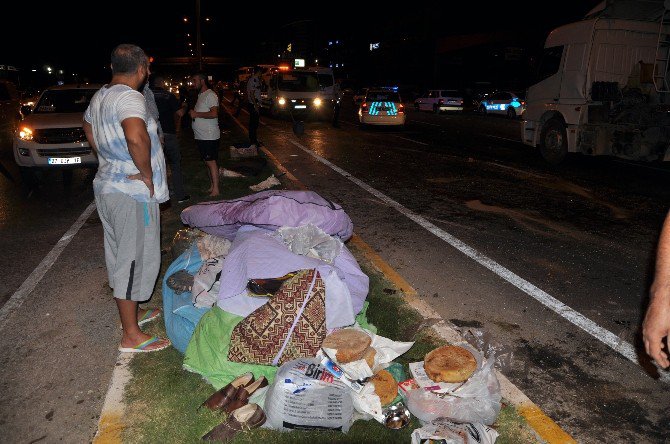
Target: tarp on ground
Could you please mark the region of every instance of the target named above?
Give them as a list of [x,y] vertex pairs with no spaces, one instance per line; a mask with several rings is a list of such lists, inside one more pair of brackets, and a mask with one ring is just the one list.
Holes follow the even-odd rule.
[[167,280],[174,272],[184,269],[193,276],[203,264],[196,244],[194,244],[174,260],[167,270],[164,277],[162,287],[163,311],[166,332],[174,347],[182,353],[184,353],[199,320],[211,308],[196,308],[193,304],[191,298],[191,292],[185,292],[178,294],[167,285]]
[[278,190],[269,190],[242,197],[238,199],[199,203],[188,207],[182,211],[181,218],[183,223],[206,232],[233,240],[239,227],[243,225],[250,225],[271,230],[275,230],[282,226],[297,227],[312,223],[330,235],[335,236],[344,241],[348,240],[353,232],[353,223],[341,206],[330,201],[312,191]]

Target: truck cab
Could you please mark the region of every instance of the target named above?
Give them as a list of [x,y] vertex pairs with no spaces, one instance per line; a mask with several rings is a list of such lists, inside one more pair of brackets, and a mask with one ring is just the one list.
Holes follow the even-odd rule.
[[663,9],[656,20],[597,17],[565,25],[549,33],[538,71],[538,82],[528,88],[521,136],[524,143],[539,148],[541,154],[549,164],[561,163],[569,152],[588,155],[609,155],[639,161],[669,160],[668,148],[669,140],[667,109],[670,95],[667,86],[667,66],[670,53],[670,33],[667,23],[669,17]]

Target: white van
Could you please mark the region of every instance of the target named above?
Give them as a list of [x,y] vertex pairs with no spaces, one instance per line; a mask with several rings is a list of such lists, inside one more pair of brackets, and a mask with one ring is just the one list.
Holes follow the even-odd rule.
[[282,66],[273,71],[267,82],[267,94],[262,94],[261,107],[276,116],[288,112],[318,116],[323,116],[331,113],[336,101],[339,100],[332,69],[319,67],[303,68],[293,68]]

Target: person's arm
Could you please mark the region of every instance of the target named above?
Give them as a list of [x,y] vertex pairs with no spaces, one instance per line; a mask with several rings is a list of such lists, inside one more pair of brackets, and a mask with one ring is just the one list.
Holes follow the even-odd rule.
[[670,212],[665,220],[658,244],[655,277],[650,290],[651,298],[642,327],[644,344],[647,354],[653,358],[661,367],[666,368],[670,366],[667,350],[663,351],[664,340],[670,337]]
[[149,189],[151,198],[154,194],[154,187],[152,179],[153,174],[151,164],[151,143],[149,135],[147,131],[145,121],[137,116],[124,119],[121,123],[130,155],[139,172],[138,174],[128,176],[129,179],[142,180]]
[[212,106],[209,111],[203,112],[199,112],[194,110],[190,111],[192,119],[193,118],[202,118],[211,119],[218,118],[218,113],[219,107],[217,106]]
[[97,147],[95,143],[93,133],[92,126],[88,121],[84,120],[83,123],[83,128],[84,132],[89,144],[93,150],[96,154],[97,156]]

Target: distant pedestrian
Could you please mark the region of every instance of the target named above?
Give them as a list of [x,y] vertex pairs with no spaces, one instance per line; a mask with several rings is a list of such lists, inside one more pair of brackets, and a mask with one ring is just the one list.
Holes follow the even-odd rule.
[[342,97],[342,91],[340,82],[338,79],[333,85],[333,113],[332,126],[338,129],[339,125],[339,119],[340,109]]
[[189,115],[193,120],[192,125],[196,143],[202,159],[206,166],[211,183],[210,187],[207,191],[210,197],[214,197],[219,195],[219,173],[217,164],[220,134],[218,122],[219,100],[214,91],[209,87],[206,75],[199,73],[193,76],[194,86],[199,93],[194,109],[189,111]]
[[157,122],[148,112],[144,96],[138,91],[146,81],[149,71],[149,61],[144,51],[135,45],[121,44],[114,49],[111,56],[112,80],[94,95],[84,115],[83,127],[89,143],[97,153],[99,164],[93,184],[96,204],[103,228],[105,256],[110,286],[113,290],[123,329],[123,333],[119,350],[125,352],[147,352],[161,350],[171,345],[169,340],[144,334],[138,324],[157,318],[161,313],[157,310],[141,310],[138,304],[150,300],[160,268],[160,204],[169,198],[165,172],[165,162],[158,135]]
[[180,148],[176,132],[176,123],[181,116],[180,108],[178,100],[175,95],[170,92],[163,87],[165,79],[157,75],[153,80],[150,91],[152,91],[159,116],[160,127],[162,130],[162,144],[165,155],[169,163],[171,171],[172,191],[173,197],[179,204],[188,201],[190,197],[184,190]]
[[259,123],[260,115],[261,89],[261,79],[260,81],[261,69],[258,65],[253,68],[253,75],[248,79],[246,88],[247,96],[247,109],[250,115],[249,126],[249,134],[250,144],[258,146],[259,144],[257,137],[257,131]]
[[245,95],[247,85],[247,81],[243,81],[238,84],[233,101],[233,104],[237,99],[237,105],[234,114],[235,117],[238,117],[240,113],[246,102]]

